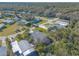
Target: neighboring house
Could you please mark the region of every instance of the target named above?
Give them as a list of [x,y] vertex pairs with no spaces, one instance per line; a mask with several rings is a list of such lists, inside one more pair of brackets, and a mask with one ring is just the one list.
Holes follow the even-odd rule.
[[15,22],[11,19],[7,19],[2,22],[5,24],[13,24]]
[[26,12],[28,13],[26,14],[31,14],[33,12],[30,10]]
[[4,16],[0,15],[0,19],[4,18],[2,17]]
[[47,44],[47,45],[51,43],[51,40],[43,33],[37,30],[32,33],[31,34],[32,39],[33,37],[33,42],[36,43],[42,43]]
[[56,30],[64,28],[68,26],[69,24],[69,22],[65,20],[60,20],[62,21],[58,21],[53,25],[49,26],[48,31],[56,31]]
[[25,20],[24,21],[23,19],[18,22],[23,25],[27,25],[29,22]]
[[22,56],[20,55],[27,56],[37,56],[38,54],[33,47],[33,45],[29,43],[29,42],[25,40],[21,40],[20,42],[15,41],[11,43],[12,49],[14,54],[18,56]]
[[20,19],[20,18],[16,16],[13,18],[15,21],[19,21]]
[[19,46],[21,50],[23,55],[26,56],[38,56],[38,54],[35,50],[32,44],[31,44],[27,41],[26,40],[22,40],[19,42]]
[[61,21],[57,21],[56,24],[61,25],[59,26],[65,27],[69,25],[69,21],[65,20],[59,20]]
[[0,24],[0,29],[1,31],[4,27],[5,29],[5,24],[1,23],[3,24]]
[[0,49],[0,56],[7,56],[7,48],[5,46],[1,46]]
[[41,21],[40,18],[36,18],[31,22],[35,24]]

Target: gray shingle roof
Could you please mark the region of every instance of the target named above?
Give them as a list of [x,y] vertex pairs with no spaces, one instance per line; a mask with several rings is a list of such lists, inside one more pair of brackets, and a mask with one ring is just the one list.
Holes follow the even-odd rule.
[[6,23],[14,23],[14,21],[9,19],[7,19],[2,22]]
[[0,48],[0,56],[6,56],[7,54],[7,48],[2,46]]
[[45,34],[37,30],[38,31],[34,31],[31,35],[31,36],[33,39],[35,43],[39,43],[38,42],[47,44],[51,42],[50,41]]
[[24,52],[30,48],[34,47],[26,40],[22,40],[18,43],[19,45],[19,46],[22,51],[23,52]]

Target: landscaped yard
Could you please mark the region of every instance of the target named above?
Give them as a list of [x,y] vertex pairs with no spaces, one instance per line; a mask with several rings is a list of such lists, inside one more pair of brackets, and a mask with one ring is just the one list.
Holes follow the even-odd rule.
[[0,32],[0,36],[5,36],[10,35],[16,33],[15,30],[16,32],[16,28],[17,30],[20,26],[19,27],[17,23],[14,24],[10,26],[6,26],[8,27],[4,29]]

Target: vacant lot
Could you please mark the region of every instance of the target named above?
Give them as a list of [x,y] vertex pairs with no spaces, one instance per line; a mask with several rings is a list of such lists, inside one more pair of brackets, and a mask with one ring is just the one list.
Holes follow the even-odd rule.
[[17,30],[20,26],[19,27],[17,23],[16,23],[12,25],[7,27],[8,28],[3,29],[0,33],[0,36],[5,36],[16,33],[15,30],[16,32],[16,28]]

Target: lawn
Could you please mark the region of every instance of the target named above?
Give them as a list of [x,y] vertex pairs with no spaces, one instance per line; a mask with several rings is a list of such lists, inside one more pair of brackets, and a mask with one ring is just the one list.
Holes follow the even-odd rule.
[[39,24],[43,24],[47,21],[43,20],[40,22],[39,23]]
[[0,46],[2,46],[2,41],[0,39]]
[[0,25],[2,22],[2,20],[0,20]]
[[16,32],[16,28],[17,30],[20,26],[19,27],[17,23],[14,24],[10,26],[6,26],[8,27],[4,29],[0,32],[0,36],[6,36],[16,33],[15,30]]
[[35,28],[34,30],[38,30],[42,32],[46,32],[46,29],[38,27],[39,28]]

